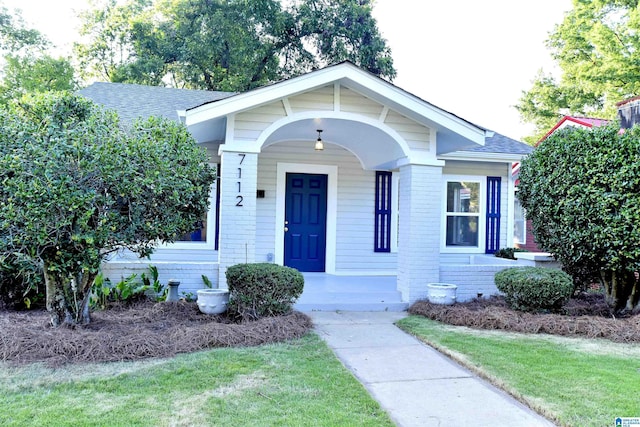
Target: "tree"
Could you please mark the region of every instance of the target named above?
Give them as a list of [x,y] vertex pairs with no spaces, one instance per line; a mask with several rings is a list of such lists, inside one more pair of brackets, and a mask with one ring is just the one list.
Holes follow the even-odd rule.
[[38,30],[26,28],[18,10],[12,14],[5,8],[0,6],[0,52],[3,56],[4,61],[0,63],[0,105],[9,103],[10,99],[16,99],[27,93],[40,93],[55,90],[74,90],[76,86],[73,68],[68,58],[56,58],[47,54],[47,50],[52,46],[49,42]]
[[129,134],[121,130],[117,116],[76,95],[64,94],[49,94],[27,98],[12,108],[0,111],[0,258],[18,255],[39,262],[44,272],[47,308],[50,312],[53,326],[90,322],[88,304],[91,285],[105,257],[116,250],[129,249],[143,256],[150,254],[157,243],[174,241],[176,237],[190,231],[207,210],[210,185],[214,179],[206,154],[194,141],[184,126],[164,119],[151,118],[136,122]]
[[533,232],[540,248],[553,254],[570,274],[597,278],[605,288],[608,303],[617,311],[639,310],[640,293],[635,273],[640,271],[640,165],[640,127],[635,127],[621,134],[617,125],[610,126],[588,129],[566,128],[553,134],[522,161],[518,197],[532,222]]
[[41,46],[47,43],[46,38],[38,31],[34,29],[27,29],[19,12],[14,12],[12,15],[6,7],[0,5],[0,53],[16,52],[26,47]]
[[541,71],[534,79],[532,88],[523,94],[517,107],[524,121],[536,124],[535,134],[528,138],[528,142],[536,142],[564,115],[592,116],[613,119],[616,113],[615,103],[640,93],[640,74],[636,68],[640,58],[640,10],[637,0],[574,0],[572,10],[566,14],[562,23],[556,26],[547,41],[547,45],[561,70],[561,76],[557,78]]
[[349,60],[377,75],[390,79],[395,76],[390,51],[381,35],[371,14],[372,6],[370,0],[295,0],[285,9],[279,0],[185,0],[167,1],[131,0],[124,4],[110,0],[105,6],[84,14],[82,34],[90,38],[89,44],[76,44],[76,52],[87,75],[96,76],[112,81],[230,91],[243,91],[307,72],[331,63]]
[[76,86],[74,75],[74,70],[69,60],[65,58],[55,58],[48,55],[36,56],[28,56],[6,55],[2,79],[0,83],[0,104],[7,104],[13,99],[17,99],[28,93],[41,93],[51,91],[67,91],[74,90]]

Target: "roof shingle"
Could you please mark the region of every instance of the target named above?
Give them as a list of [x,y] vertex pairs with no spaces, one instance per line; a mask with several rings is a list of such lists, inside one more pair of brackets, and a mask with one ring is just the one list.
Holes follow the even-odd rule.
[[172,120],[179,121],[177,111],[187,109],[207,102],[216,101],[234,95],[232,92],[181,89],[133,84],[97,82],[77,92],[93,101],[117,112],[124,125],[130,125],[137,117],[161,116]]

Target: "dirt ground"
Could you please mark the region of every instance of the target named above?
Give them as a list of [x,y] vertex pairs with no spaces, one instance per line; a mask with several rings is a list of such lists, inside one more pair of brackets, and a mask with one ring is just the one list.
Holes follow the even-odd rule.
[[312,328],[311,318],[297,311],[285,316],[265,318],[253,322],[235,323],[223,316],[214,316],[201,314],[195,302],[156,303],[148,301],[130,305],[119,305],[103,311],[92,312],[92,322],[86,326],[80,326],[73,329],[64,327],[54,329],[49,326],[49,314],[45,311],[0,311],[0,360],[16,364],[38,362],[53,366],[57,366],[69,363],[92,362],[125,361],[159,357],[170,357],[176,354],[218,347],[253,346],[301,337]]
[[[0,310],[0,360],[17,364],[42,362],[50,366],[58,366],[70,363],[124,361],[163,357],[217,347],[253,346],[301,337],[312,328],[311,319],[303,313],[295,312],[285,316],[265,318],[252,322],[236,323],[223,316],[202,315],[194,302],[156,303],[147,301],[131,305],[116,305],[107,310],[93,312],[91,324],[74,328],[50,328],[48,313],[42,310],[28,311]],[[426,301],[418,301],[410,307],[409,312],[450,324],[475,328],[608,339],[617,342],[640,342],[640,316],[617,318],[611,312],[601,296],[590,294],[572,300],[565,306],[563,314],[518,312],[510,309],[502,298],[496,297],[448,306],[431,304]]]
[[431,304],[426,301],[415,302],[409,309],[410,314],[416,314],[445,323],[458,326],[466,326],[478,329],[501,330],[513,332],[534,333],[591,338],[604,338],[615,342],[632,343],[640,342],[640,315],[621,318],[615,317],[600,294],[584,294],[570,300],[561,313],[533,313],[514,311],[508,307],[503,298],[495,297],[447,306]]

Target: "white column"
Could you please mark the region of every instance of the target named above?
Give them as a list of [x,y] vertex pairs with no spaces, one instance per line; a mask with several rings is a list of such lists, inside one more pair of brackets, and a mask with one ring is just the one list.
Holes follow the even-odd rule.
[[255,262],[256,216],[257,167],[258,153],[242,152],[221,149],[220,209],[219,250],[219,288],[227,289],[225,273],[229,266],[241,263],[250,263]]
[[427,297],[427,284],[439,281],[441,215],[442,205],[442,166],[414,165],[410,164],[400,167],[399,214],[398,274],[398,289],[402,294],[403,301],[412,302]]

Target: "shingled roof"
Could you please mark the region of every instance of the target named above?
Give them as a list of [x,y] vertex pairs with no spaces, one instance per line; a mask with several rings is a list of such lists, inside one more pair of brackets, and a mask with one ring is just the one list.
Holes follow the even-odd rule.
[[492,137],[486,137],[484,146],[476,147],[464,151],[480,153],[492,153],[515,154],[520,154],[525,155],[531,153],[533,149],[533,147],[529,145],[495,132]]
[[159,116],[168,118],[172,120],[179,121],[177,112],[206,103],[226,98],[235,94],[231,92],[181,89],[133,84],[97,82],[77,92],[93,101],[117,112],[125,125],[129,124],[139,117]]
[[[230,92],[180,89],[132,84],[97,82],[78,91],[80,94],[110,109],[117,111],[124,125],[131,124],[137,117],[160,116],[179,121],[178,112],[233,96],[237,93]],[[484,146],[475,147],[464,151],[475,153],[526,154],[530,153],[533,147],[495,132],[492,137],[487,137]]]

